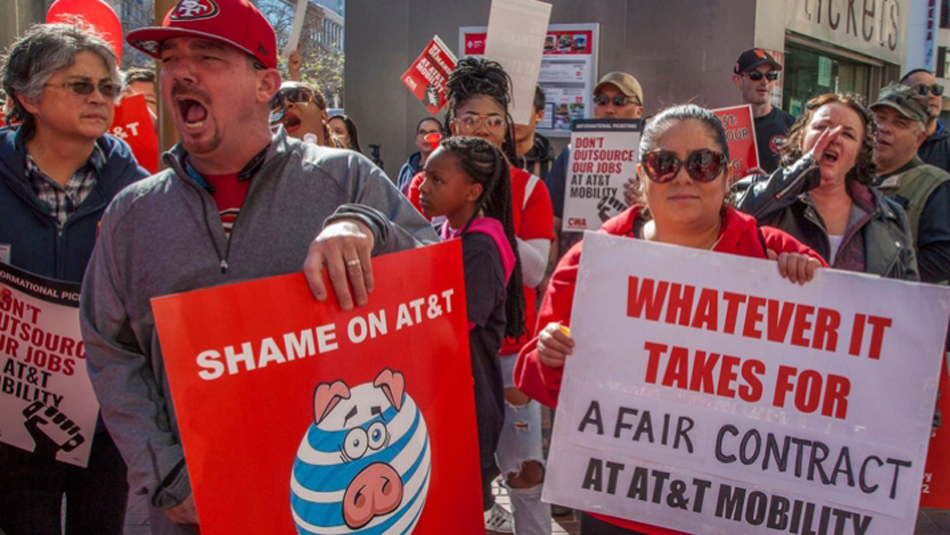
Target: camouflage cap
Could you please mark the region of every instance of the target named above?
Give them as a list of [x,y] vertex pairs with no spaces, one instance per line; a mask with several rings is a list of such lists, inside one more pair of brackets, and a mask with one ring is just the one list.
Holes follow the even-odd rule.
[[893,83],[881,89],[879,99],[868,107],[873,110],[878,107],[885,106],[893,108],[906,118],[926,124],[930,119],[927,100],[926,96],[922,96],[916,88],[899,84]]

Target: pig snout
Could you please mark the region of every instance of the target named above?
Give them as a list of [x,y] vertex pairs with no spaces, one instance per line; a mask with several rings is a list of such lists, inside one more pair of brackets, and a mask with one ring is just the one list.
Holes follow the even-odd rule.
[[373,463],[358,473],[348,486],[345,493],[343,503],[343,515],[346,525],[352,529],[358,529],[366,525],[375,517],[387,514],[397,509],[401,502],[403,494],[403,486],[400,476],[392,467],[384,463]]

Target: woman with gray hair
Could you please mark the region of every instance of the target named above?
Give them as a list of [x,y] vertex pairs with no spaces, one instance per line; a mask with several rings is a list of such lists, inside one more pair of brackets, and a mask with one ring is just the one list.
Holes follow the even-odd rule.
[[[753,218],[737,211],[726,203],[728,149],[725,132],[719,120],[712,112],[694,105],[684,105],[666,109],[654,118],[645,129],[640,142],[641,175],[638,184],[640,192],[638,202],[618,216],[604,223],[600,231],[619,236],[763,259],[777,260],[780,274],[793,282],[804,283],[812,278],[816,268],[826,266],[817,254],[782,231],[758,226]],[[517,387],[526,394],[551,407],[557,403],[565,361],[573,352],[574,341],[563,329],[569,325],[582,245],[577,243],[559,262],[541,307],[538,325],[545,327],[520,352],[514,374]],[[581,535],[647,534],[654,535],[674,535],[678,532],[642,523],[591,513],[584,513],[581,520]]]
[[[115,100],[121,89],[115,54],[107,43],[98,36],[69,24],[36,25],[9,48],[1,69],[3,88],[13,101],[8,114],[23,122],[17,127],[0,130],[0,239],[0,261],[46,278],[80,283],[95,242],[98,222],[112,197],[127,185],[147,175],[136,162],[127,144],[105,133],[112,123]],[[66,498],[65,533],[122,534],[127,493],[126,465],[102,424],[78,431],[92,444],[87,469],[55,460],[62,445],[45,431],[52,423],[23,422],[35,444],[32,452],[0,443],[0,531],[11,535],[61,533],[62,505]],[[60,412],[52,420],[69,415],[69,405],[44,409]],[[48,389],[53,388],[59,374],[50,369]],[[75,365],[86,366],[80,358]]]

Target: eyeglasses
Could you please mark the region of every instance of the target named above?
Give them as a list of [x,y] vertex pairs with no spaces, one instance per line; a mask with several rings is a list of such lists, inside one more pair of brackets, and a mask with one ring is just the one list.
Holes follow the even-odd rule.
[[503,130],[507,124],[505,119],[499,116],[484,116],[467,114],[452,120],[459,128],[469,132],[473,131],[483,125],[489,130],[498,131]]
[[758,71],[754,71],[745,73],[751,81],[760,81],[764,77],[769,81],[776,81],[778,77],[778,72],[774,71],[770,71],[765,73]]
[[716,179],[723,170],[727,162],[726,157],[722,152],[715,151],[708,149],[701,149],[690,152],[685,160],[680,160],[674,152],[662,150],[652,151],[645,154],[640,158],[647,175],[653,182],[664,183],[672,181],[678,173],[681,167],[685,167],[687,173],[692,180],[701,183],[707,183]]
[[639,100],[629,97],[621,95],[616,95],[612,98],[602,94],[598,94],[593,97],[594,104],[598,106],[604,106],[611,102],[616,106],[619,107],[625,106],[632,103],[638,106],[642,106]]
[[50,83],[44,84],[44,86],[49,86],[69,88],[76,94],[83,96],[89,96],[97,87],[102,96],[109,99],[114,99],[121,93],[121,85],[109,82],[102,82],[97,85],[89,81],[76,81],[74,82]]
[[924,84],[919,84],[914,86],[914,89],[916,89],[919,95],[924,96],[928,95],[928,91],[935,96],[941,96],[944,92],[944,88],[941,84],[935,84],[928,86]]

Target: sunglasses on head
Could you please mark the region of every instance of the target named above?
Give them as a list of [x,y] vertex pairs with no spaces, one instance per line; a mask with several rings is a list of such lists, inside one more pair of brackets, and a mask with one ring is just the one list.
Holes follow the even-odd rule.
[[928,86],[924,84],[919,84],[914,86],[920,96],[926,96],[929,92],[935,96],[940,96],[944,93],[944,88],[941,84],[935,84]]
[[643,168],[650,179],[655,182],[664,183],[672,181],[678,173],[681,167],[685,167],[687,173],[694,182],[707,183],[716,179],[727,165],[726,156],[721,152],[705,149],[699,149],[689,153],[685,160],[680,160],[674,152],[662,150],[651,151],[642,156],[641,161]]
[[100,82],[98,86],[90,81],[76,81],[74,82],[51,83],[43,84],[46,86],[51,86],[69,88],[76,94],[84,96],[90,95],[97,87],[100,93],[107,98],[115,98],[121,93],[121,85],[110,82]]
[[751,81],[760,81],[764,77],[769,81],[773,81],[777,80],[778,76],[778,72],[774,71],[770,71],[765,73],[758,71],[753,71],[745,73]]
[[625,106],[630,103],[634,103],[635,105],[640,106],[640,101],[633,98],[621,95],[616,95],[612,98],[602,94],[598,94],[593,97],[594,104],[598,106],[604,106],[611,102],[618,107]]

